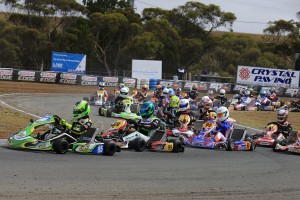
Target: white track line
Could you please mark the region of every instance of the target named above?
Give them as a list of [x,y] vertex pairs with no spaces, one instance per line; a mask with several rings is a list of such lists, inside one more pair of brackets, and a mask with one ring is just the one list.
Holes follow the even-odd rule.
[[[6,106],[12,109],[25,114],[38,118],[42,118],[41,117],[28,112],[22,110],[10,105],[5,102],[1,100],[0,99],[0,103],[1,103]],[[0,95],[0,97],[5,96],[15,95],[22,94],[29,94],[27,93],[13,93],[11,94],[6,94]]]

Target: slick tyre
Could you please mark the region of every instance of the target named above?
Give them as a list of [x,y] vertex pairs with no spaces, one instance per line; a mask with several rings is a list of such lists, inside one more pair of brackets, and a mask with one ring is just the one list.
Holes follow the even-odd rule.
[[232,139],[228,139],[227,143],[228,141],[226,149],[228,151],[233,151],[234,149],[234,141]]
[[99,116],[102,116],[102,107],[99,107],[98,112]]
[[183,151],[183,147],[181,142],[179,140],[175,139],[171,139],[169,142],[173,143],[173,148],[172,152],[176,153],[181,152]]
[[146,143],[144,139],[140,138],[136,138],[132,143],[132,145],[133,149],[137,152],[143,152],[146,148]]
[[115,144],[116,143],[113,143],[109,141],[104,141],[104,155],[110,156],[114,155],[117,150],[117,148]]
[[280,150],[278,149],[276,149],[277,144],[280,144],[280,141],[279,140],[275,140],[273,144],[272,148],[274,152],[280,152]]
[[59,140],[55,140],[52,145],[53,150],[58,154],[66,154],[69,148],[69,144],[66,140],[58,139]]
[[112,112],[111,109],[107,109],[106,113],[106,117],[111,117],[112,116]]

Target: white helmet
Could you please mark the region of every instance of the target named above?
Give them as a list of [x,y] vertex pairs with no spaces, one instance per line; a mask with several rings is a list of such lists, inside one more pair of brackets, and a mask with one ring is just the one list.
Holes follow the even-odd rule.
[[[202,103],[204,108],[208,110],[208,109],[212,108],[213,104],[212,100],[208,97],[206,96],[205,95],[202,99],[203,102]],[[203,98],[206,97],[208,98]]]
[[247,90],[244,92],[245,96],[249,96],[250,95],[250,91],[248,90]]
[[179,110],[181,111],[185,111],[189,109],[190,108],[189,101],[188,99],[182,99],[181,101],[180,99],[179,106]]
[[98,86],[100,90],[101,89],[104,89],[105,85],[105,82],[99,82]]
[[223,106],[219,107],[216,111],[218,120],[219,121],[221,122],[226,120],[229,116],[229,112],[227,108]]
[[120,89],[120,94],[125,95],[127,95],[129,92],[129,88],[128,87],[124,87]]
[[224,89],[220,89],[219,94],[221,97],[225,96],[226,92]]
[[169,89],[168,88],[164,88],[163,90],[163,94],[168,95],[169,91]]

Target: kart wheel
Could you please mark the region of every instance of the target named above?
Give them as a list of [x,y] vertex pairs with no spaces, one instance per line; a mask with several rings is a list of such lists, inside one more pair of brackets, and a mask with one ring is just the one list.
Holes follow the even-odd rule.
[[234,141],[232,139],[228,139],[227,144],[226,150],[229,151],[233,151],[234,149]]
[[114,155],[117,149],[115,144],[109,141],[104,141],[104,155],[106,155],[110,156]]
[[67,152],[69,148],[69,144],[66,140],[58,139],[54,141],[52,145],[53,150],[58,154],[63,154],[67,153]]
[[146,148],[146,143],[144,139],[140,138],[136,138],[132,143],[133,149],[137,152],[143,152]]
[[281,150],[277,149],[276,148],[277,144],[280,144],[280,141],[279,140],[275,140],[273,144],[272,148],[274,152],[278,152]]
[[103,108],[99,107],[98,112],[99,116],[102,116],[102,109]]
[[249,151],[253,151],[256,147],[256,145],[255,141],[252,140],[248,142],[250,142],[250,147]]
[[107,109],[106,113],[106,117],[111,117],[112,113],[111,109]]
[[169,142],[173,143],[173,148],[172,152],[176,153],[181,152],[182,152],[183,147],[181,142],[179,140],[175,139],[171,139]]

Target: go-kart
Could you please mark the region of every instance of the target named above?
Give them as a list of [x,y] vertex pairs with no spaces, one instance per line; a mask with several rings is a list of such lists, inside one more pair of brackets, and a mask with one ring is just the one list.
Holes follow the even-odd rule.
[[101,106],[105,103],[104,98],[104,91],[102,90],[98,90],[94,95],[93,94],[89,100],[89,104],[97,106]]
[[269,124],[268,124],[264,131],[263,132],[254,134],[252,137],[255,141],[256,145],[265,146],[273,147],[272,146],[275,140],[280,141],[284,140],[285,138],[283,134],[278,130],[278,124],[277,122],[273,122]]
[[279,140],[275,140],[272,146],[273,151],[276,152],[281,152],[285,151],[295,153],[300,153],[300,131],[298,132],[294,132],[294,130],[289,138],[290,139]]
[[221,138],[220,132],[216,132],[216,129],[217,125],[215,120],[209,120],[205,122],[204,123],[201,130],[197,133],[189,137],[188,137],[184,135],[180,135],[180,139],[185,146],[190,147],[195,147],[211,149],[226,149],[227,151],[240,150],[252,151],[254,150],[256,146],[254,140],[250,138],[247,134],[247,130],[245,129],[237,129],[233,127],[230,132],[226,141],[222,141]]
[[191,117],[187,114],[181,114],[178,119],[178,121],[180,125],[181,126],[173,128],[171,127],[167,128],[166,131],[168,136],[173,136],[178,137],[183,134],[189,136],[193,135],[194,133],[188,125],[189,125],[191,121]]
[[112,155],[115,153],[116,149],[115,145],[109,142],[99,142],[94,139],[97,134],[97,129],[93,128],[88,129],[84,135],[79,138],[75,138],[70,134],[64,131],[62,127],[59,125],[60,117],[53,115],[46,115],[36,121],[30,120],[31,123],[25,128],[19,132],[15,134],[8,137],[7,143],[9,147],[35,150],[54,151],[59,154],[64,154],[70,151],[82,153],[90,153],[97,154]]

